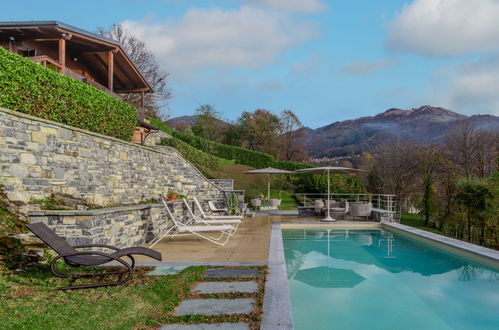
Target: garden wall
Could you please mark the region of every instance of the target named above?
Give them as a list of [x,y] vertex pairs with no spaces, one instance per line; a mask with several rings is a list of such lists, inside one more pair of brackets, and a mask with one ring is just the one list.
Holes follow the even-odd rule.
[[150,147],[133,144],[114,138],[16,112],[0,108],[0,163],[1,173],[0,182],[10,200],[27,203],[32,199],[41,199],[47,197],[52,193],[64,193],[85,199],[89,203],[103,206],[117,204],[134,204],[147,200],[156,199],[172,190],[187,195],[195,195],[202,199],[218,199],[225,198],[222,190],[208,180],[191,164],[187,161],[174,149],[162,146]]
[[[93,244],[106,244],[116,246],[121,248],[138,245],[149,242],[171,227],[173,223],[166,213],[165,206],[161,203],[154,203],[92,210],[74,211],[61,211],[57,210],[35,211],[29,212],[29,218],[31,222],[43,222],[55,230],[57,234],[65,237],[67,242],[72,245]],[[176,218],[184,220],[188,219],[186,208],[180,200],[167,203]]]
[[[208,180],[173,148],[162,146],[142,146],[77,128],[0,108],[0,183],[9,200],[21,205],[21,212],[28,213],[31,221],[43,221],[72,243],[104,243],[125,246],[140,244],[149,241],[170,224],[163,207],[159,204],[138,204],[151,199],[158,199],[172,190],[188,196],[196,196],[201,200],[226,200],[226,192]],[[112,206],[118,204],[134,204],[136,205],[77,211],[35,211],[29,201],[48,197],[53,193],[63,193],[85,199],[88,203],[103,206]],[[171,204],[180,219],[185,219],[182,204],[178,202]]]

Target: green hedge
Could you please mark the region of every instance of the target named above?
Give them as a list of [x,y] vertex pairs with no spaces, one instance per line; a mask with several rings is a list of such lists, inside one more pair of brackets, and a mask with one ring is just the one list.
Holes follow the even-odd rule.
[[13,53],[0,46],[0,107],[6,108],[42,118],[58,122],[129,141],[133,134],[133,130],[137,123],[135,108],[123,101],[116,99],[97,89],[87,84],[65,76]]
[[175,138],[167,138],[161,140],[161,144],[167,146],[174,148],[178,151],[188,160],[192,163],[203,166],[210,169],[215,170],[219,169],[219,164],[234,164],[233,161],[220,158],[201,151],[197,149],[185,142]]
[[[271,155],[256,151],[254,151],[240,147],[227,145],[215,142],[193,135],[176,131],[172,129],[160,120],[154,118],[148,117],[152,125],[171,135],[175,138],[182,141],[195,148],[204,152],[226,160],[231,160],[238,164],[246,165],[256,168],[260,168],[273,167],[290,171],[310,167],[310,166],[301,162],[277,160]],[[170,142],[174,144],[178,142]]]

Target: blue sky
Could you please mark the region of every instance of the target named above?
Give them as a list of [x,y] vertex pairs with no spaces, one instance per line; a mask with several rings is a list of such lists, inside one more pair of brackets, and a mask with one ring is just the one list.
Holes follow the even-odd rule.
[[287,108],[295,111],[306,126],[315,128],[338,121],[376,114],[392,107],[407,109],[428,104],[445,107],[467,115],[482,113],[499,114],[499,0],[398,0],[382,1],[360,0],[197,0],[122,0],[74,1],[10,1],[1,5],[0,20],[57,20],[92,31],[120,22],[146,42],[157,57],[163,69],[170,73],[170,85],[173,95],[167,113],[172,116],[189,115],[201,104],[212,104],[226,119],[233,120],[242,112],[262,108],[278,113]]

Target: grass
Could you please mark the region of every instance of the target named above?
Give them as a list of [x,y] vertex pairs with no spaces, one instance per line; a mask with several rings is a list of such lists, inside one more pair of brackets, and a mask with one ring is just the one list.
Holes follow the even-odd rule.
[[[266,267],[258,267],[261,271],[258,279],[259,291],[254,294],[237,293],[212,295],[201,295],[191,291],[197,281],[210,281],[210,279],[201,279],[206,267],[190,267],[178,274],[165,276],[146,276],[152,267],[136,267],[133,278],[123,286],[62,292],[56,289],[67,284],[68,280],[54,278],[45,264],[29,269],[25,273],[14,275],[0,275],[0,315],[2,315],[0,329],[152,329],[166,323],[181,323],[248,322],[252,329],[258,329],[261,323],[266,272]],[[253,297],[256,301],[255,310],[249,315],[242,314],[214,316],[195,315],[191,316],[175,316],[171,313],[183,299],[206,298],[248,298]],[[222,279],[222,281],[243,281],[248,279],[235,278],[233,279]],[[211,279],[211,281],[220,281],[220,279]],[[65,270],[72,271],[66,266]]]
[[294,192],[286,191],[282,191],[280,194],[278,190],[271,190],[271,195],[270,193],[271,198],[281,199],[281,204],[279,208],[281,210],[290,210],[297,209],[299,205],[295,197]]
[[448,236],[448,235],[434,228],[427,226],[424,225],[424,218],[419,215],[405,213],[401,215],[401,224],[409,226],[423,230],[437,234]]
[[174,309],[181,299],[188,295],[192,284],[200,279],[206,267],[191,267],[176,275],[164,276],[144,276],[151,269],[145,268],[137,268],[133,278],[123,286],[63,292],[55,289],[67,284],[67,280],[58,279],[53,277],[46,265],[39,268],[32,268],[22,274],[8,276],[0,275],[0,312],[2,316],[1,329],[8,329],[144,329],[161,324],[163,318]]

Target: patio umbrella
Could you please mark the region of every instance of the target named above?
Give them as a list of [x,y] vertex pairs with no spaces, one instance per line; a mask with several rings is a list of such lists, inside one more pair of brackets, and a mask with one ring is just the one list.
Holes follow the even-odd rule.
[[294,174],[294,172],[285,170],[278,169],[270,167],[266,168],[248,171],[244,172],[247,174],[267,174],[268,178],[268,197],[270,200],[270,179],[271,175],[282,174]]
[[327,210],[327,214],[326,218],[320,220],[322,221],[327,222],[332,222],[337,221],[330,217],[330,173],[335,173],[344,174],[352,172],[366,172],[358,169],[349,168],[345,167],[340,167],[326,166],[324,167],[308,168],[304,169],[296,170],[295,173],[319,174],[323,174],[327,173],[328,192],[327,196],[328,196]]

